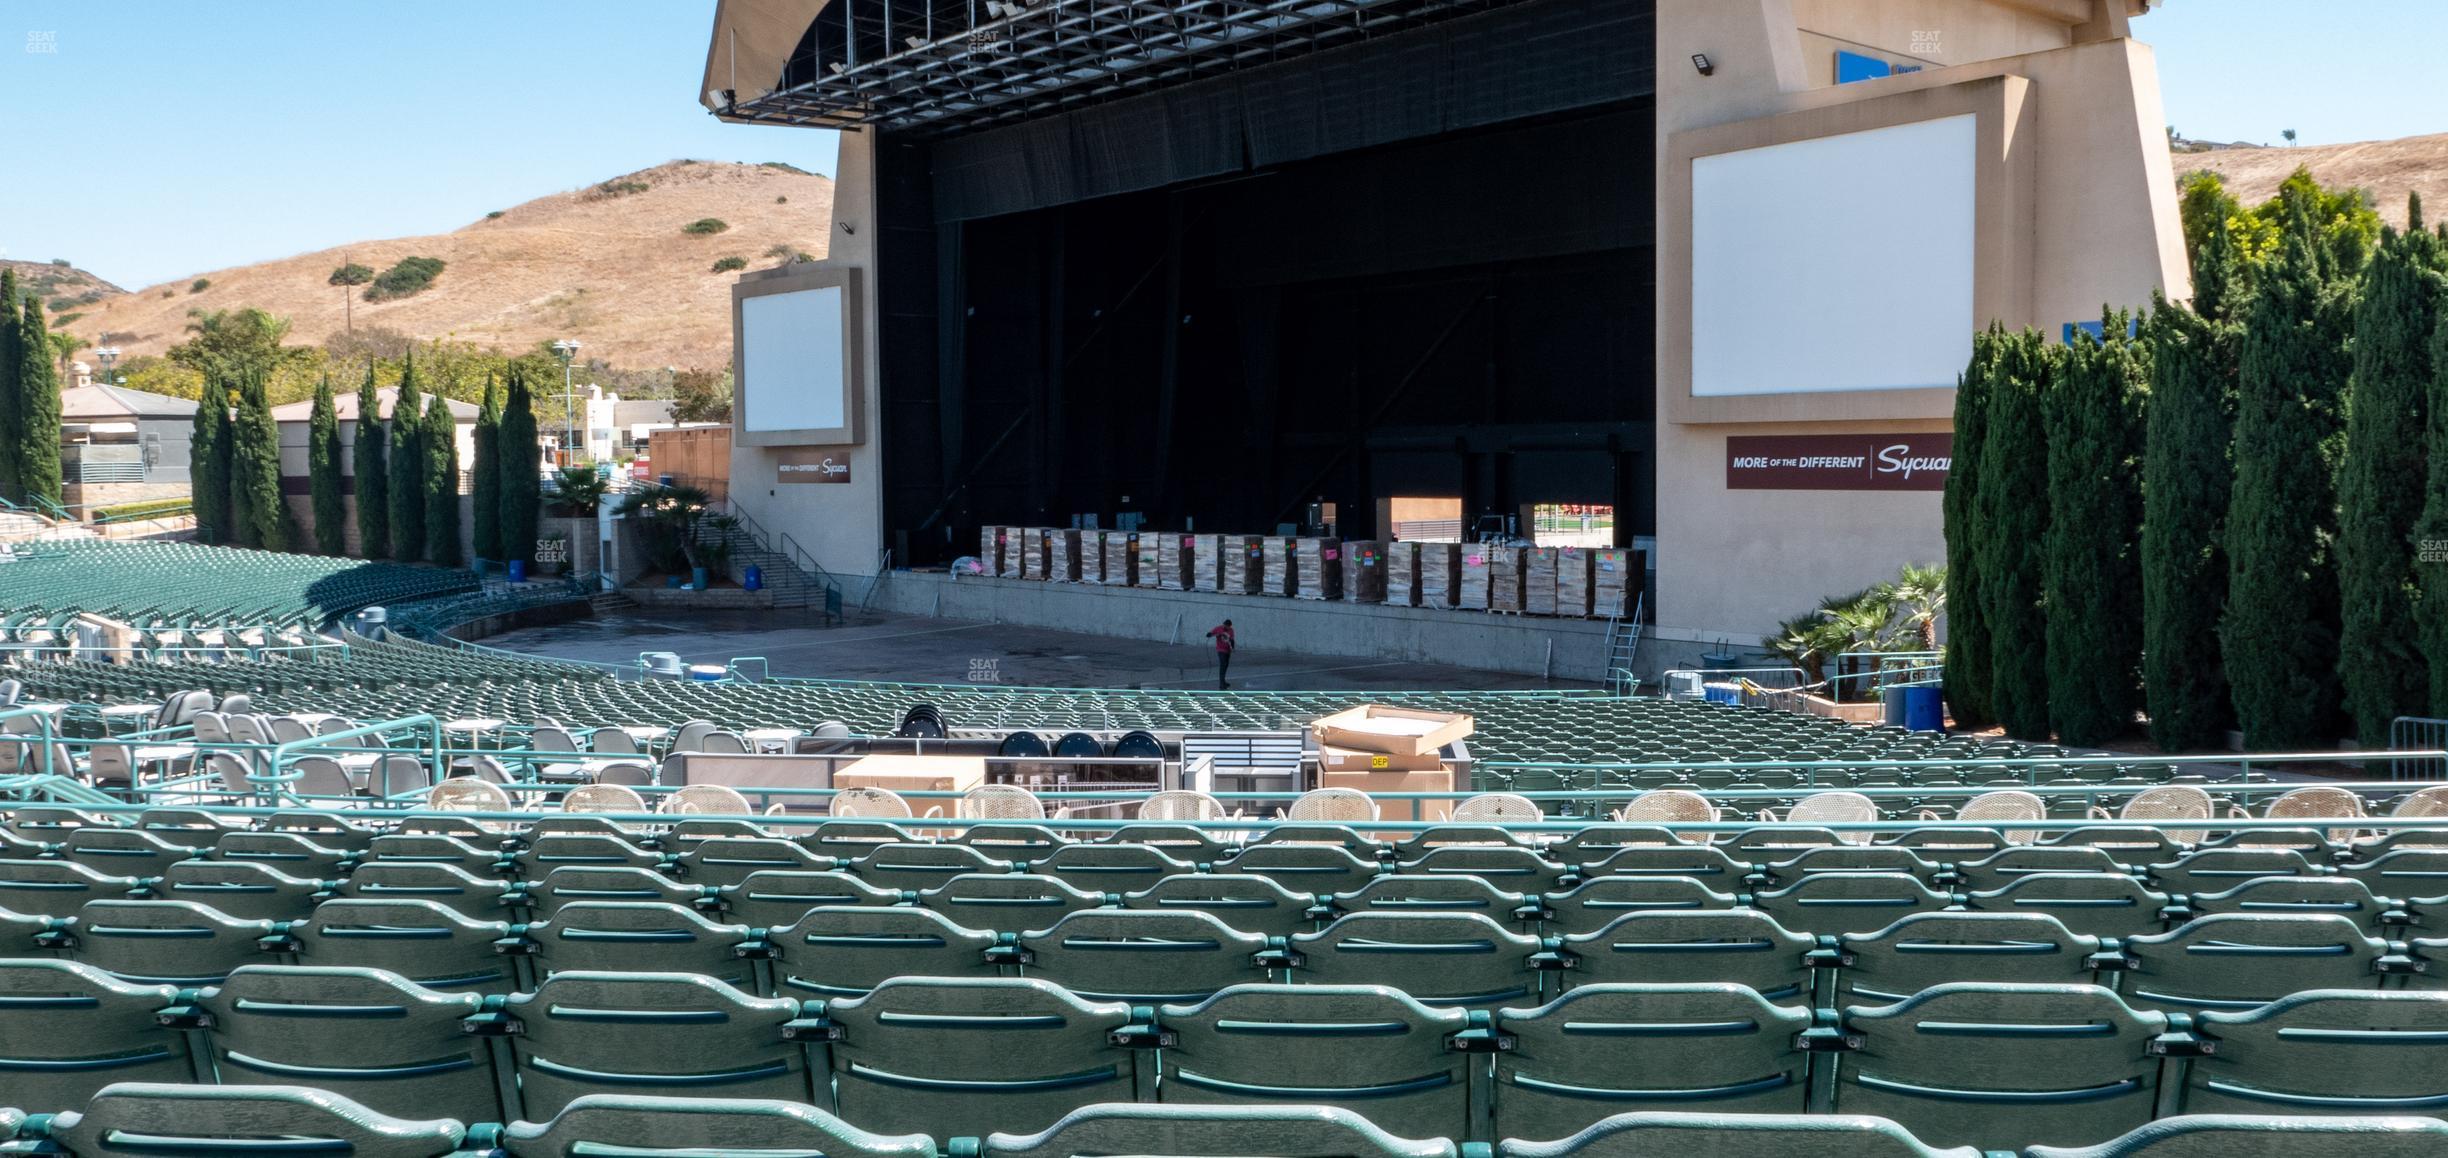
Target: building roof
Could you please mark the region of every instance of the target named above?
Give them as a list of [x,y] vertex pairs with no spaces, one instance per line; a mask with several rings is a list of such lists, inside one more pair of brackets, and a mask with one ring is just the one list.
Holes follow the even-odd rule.
[[640,424],[670,422],[673,409],[673,401],[665,399],[621,400],[614,405],[613,425],[624,427]]
[[[303,422],[311,420],[313,400],[307,399],[272,408],[272,416],[279,422]],[[351,423],[358,417],[356,392],[336,392],[335,407],[337,420]],[[445,399],[445,403],[457,423],[473,423],[480,412],[480,406],[455,399]],[[376,390],[380,418],[389,420],[396,405],[398,391],[392,387]]]
[[61,417],[64,422],[82,422],[124,420],[132,418],[191,418],[198,406],[197,401],[98,383],[64,389],[61,395]]

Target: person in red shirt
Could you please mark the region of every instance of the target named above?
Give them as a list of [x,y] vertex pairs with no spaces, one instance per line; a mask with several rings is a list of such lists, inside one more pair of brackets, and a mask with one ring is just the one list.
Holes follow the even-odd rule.
[[1235,633],[1231,619],[1205,633],[1215,641],[1218,665],[1218,690],[1228,689],[1227,675],[1231,658],[1236,645]]

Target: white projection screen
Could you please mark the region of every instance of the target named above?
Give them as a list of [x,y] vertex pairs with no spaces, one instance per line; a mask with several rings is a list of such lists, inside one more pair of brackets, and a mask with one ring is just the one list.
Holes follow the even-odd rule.
[[1967,114],[1694,158],[1692,166],[1692,394],[1697,397],[1952,387],[1969,354],[1974,327],[1976,116]]
[[843,287],[828,286],[748,297],[741,302],[743,424],[748,432],[762,432],[841,428],[849,426],[844,372]]

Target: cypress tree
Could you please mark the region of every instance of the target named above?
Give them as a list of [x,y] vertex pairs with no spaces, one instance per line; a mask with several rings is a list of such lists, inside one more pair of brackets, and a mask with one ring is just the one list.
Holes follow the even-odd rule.
[[2048,437],[2047,470],[2051,516],[2044,544],[2044,594],[2049,715],[2060,742],[2090,747],[2122,734],[2133,720],[2142,636],[2137,532],[2140,516],[2137,435],[2143,367],[2140,344],[2128,338],[2128,314],[2105,312],[2101,340],[2080,332],[2063,355],[2064,374],[2042,401]]
[[498,436],[501,475],[500,492],[500,530],[504,558],[533,564],[539,515],[541,453],[532,399],[523,372],[512,368]]
[[[2427,662],[2430,716],[2448,715],[2448,308],[2440,308],[2430,344],[2431,370],[2426,399],[2427,499],[2412,537],[2420,595],[2414,608],[2421,649]],[[2433,257],[2448,259],[2448,230],[2435,237]]]
[[222,379],[209,375],[203,386],[191,429],[191,507],[199,540],[208,543],[223,543],[231,540],[228,516],[228,480],[226,476],[228,457],[225,404],[228,392]]
[[2339,670],[2345,703],[2363,747],[2385,748],[2394,717],[2423,714],[2429,700],[2429,672],[2419,644],[2413,612],[2414,541],[2406,531],[2422,517],[2423,497],[2410,483],[2426,474],[2426,447],[2409,433],[2426,428],[2432,367],[2430,345],[2437,319],[2440,288],[2434,238],[2422,230],[2419,198],[2410,200],[2408,232],[2400,236],[2387,229],[2368,269],[2354,311],[2351,385],[2346,403],[2344,455],[2339,476],[2339,529],[2337,553],[2341,625]]
[[60,457],[61,395],[54,354],[44,321],[43,304],[36,295],[28,292],[21,297],[16,427],[0,437],[13,437],[17,445],[18,485],[27,501],[61,502],[64,491]]
[[252,545],[275,551],[292,549],[295,543],[290,513],[281,489],[281,465],[277,423],[272,416],[263,372],[254,370],[242,381],[232,456],[233,471],[233,508],[242,506],[252,525],[239,528]]
[[6,433],[20,429],[23,409],[21,384],[20,334],[18,325],[20,292],[16,270],[0,270],[0,498],[14,503],[23,499],[18,443]]
[[309,426],[308,469],[316,551],[325,555],[339,555],[345,551],[345,504],[342,489],[342,453],[337,426],[336,403],[330,380],[327,374],[318,384]]
[[243,371],[237,384],[234,411],[225,411],[220,433],[222,448],[219,489],[226,495],[227,513],[224,527],[231,545],[249,548],[262,547],[258,506],[260,494],[254,484],[258,456],[246,410],[252,371]]
[[429,396],[420,438],[426,457],[428,557],[433,563],[455,567],[462,563],[459,475],[460,462],[455,435],[455,422],[446,399],[439,393]]
[[2231,460],[2237,328],[2159,298],[2144,333],[2151,347],[2151,385],[2142,473],[2144,508],[2141,539],[2145,695],[2153,740],[2166,751],[2182,751],[2216,744],[2229,721],[2228,694],[2217,631],[2228,578],[2223,539],[2234,468]]
[[1986,726],[1991,720],[1992,641],[1980,594],[1978,561],[1986,525],[1980,519],[1978,484],[1992,380],[1999,371],[2000,351],[2009,338],[1996,323],[1975,336],[1971,360],[1959,381],[1955,407],[1952,459],[1942,502],[1946,542],[1947,640],[1944,661],[1944,691],[1956,727],[1970,730]]
[[474,462],[472,466],[472,522],[473,552],[477,559],[500,559],[503,553],[500,516],[502,475],[499,453],[499,436],[502,408],[498,381],[489,374],[478,417],[472,431]]
[[427,546],[425,524],[427,467],[421,440],[423,397],[417,386],[412,351],[407,357],[389,421],[390,478],[389,483],[390,530],[393,558],[404,563],[420,560]]
[[380,559],[389,554],[388,472],[385,435],[381,422],[374,367],[370,363],[356,397],[356,419],[353,429],[353,473],[361,558]]
[[2226,538],[2230,576],[2221,636],[2235,713],[2250,749],[2301,749],[2333,739],[2338,696],[2339,612],[2333,549],[2337,528],[2334,479],[2340,430],[2340,403],[2347,372],[2345,294],[2322,271],[2333,263],[2307,214],[2291,213],[2276,259],[2259,271],[2240,340],[2234,483]]
[[2036,331],[2027,330],[2006,338],[1989,392],[1990,402],[1980,457],[1977,495],[1982,525],[1977,562],[1983,612],[1992,636],[1991,709],[2010,737],[2043,741],[2049,734],[2046,622],[2041,602],[2044,592],[2044,547],[2051,514],[2048,503],[2047,448],[2043,403],[2065,349],[2045,342]]

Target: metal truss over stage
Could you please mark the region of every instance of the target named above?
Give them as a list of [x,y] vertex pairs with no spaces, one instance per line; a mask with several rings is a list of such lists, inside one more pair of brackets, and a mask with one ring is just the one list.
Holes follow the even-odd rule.
[[937,134],[1032,118],[1274,62],[1515,3],[1520,0],[938,0],[831,0],[815,17],[774,92],[722,91],[712,97],[718,115],[737,121],[827,127],[872,126]]

